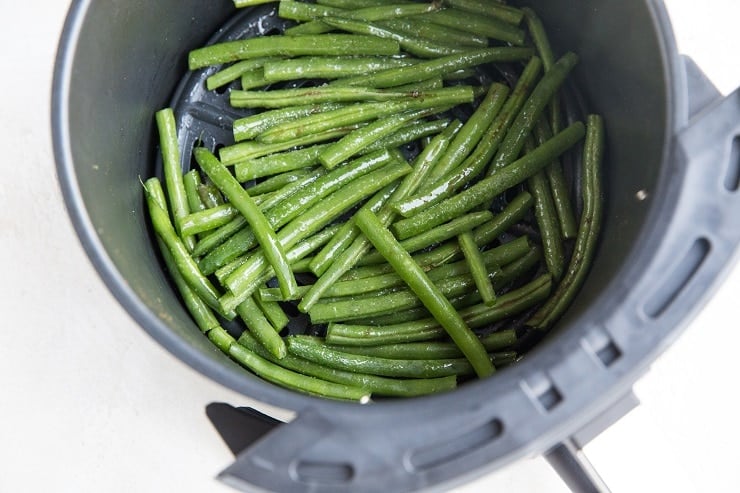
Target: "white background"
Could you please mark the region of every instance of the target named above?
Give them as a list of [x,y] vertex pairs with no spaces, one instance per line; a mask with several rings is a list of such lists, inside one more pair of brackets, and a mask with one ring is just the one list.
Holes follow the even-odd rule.
[[[49,127],[49,105],[53,55],[69,1],[63,0],[0,1],[3,22],[0,31],[0,117],[2,176],[0,191],[0,251],[3,262],[0,289],[0,493],[52,491],[77,492],[228,492],[212,478],[231,461],[230,454],[204,416],[204,405],[216,400],[244,406],[253,403],[197,374],[164,351],[138,327],[116,303],[87,260],[69,222],[56,181]],[[643,404],[589,445],[585,451],[615,493],[653,491],[688,492],[702,491],[721,492],[740,491],[740,477],[736,449],[740,439],[740,405],[735,395],[739,342],[740,269],[735,267],[720,290],[682,336],[635,388]],[[736,0],[667,0],[681,51],[692,56],[725,95],[740,85],[740,65],[738,61],[740,5]],[[561,492],[566,490],[541,458],[532,458],[512,465],[455,490],[459,493],[484,491]]]

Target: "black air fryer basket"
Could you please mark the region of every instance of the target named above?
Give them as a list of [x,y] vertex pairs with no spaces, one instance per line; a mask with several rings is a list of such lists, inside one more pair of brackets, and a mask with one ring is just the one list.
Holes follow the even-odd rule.
[[[583,475],[578,449],[635,404],[630,388],[669,345],[709,296],[733,258],[740,235],[739,163],[731,161],[733,143],[740,132],[740,92],[723,99],[690,60],[678,56],[665,10],[660,0],[534,0],[523,2],[535,9],[548,27],[556,52],[575,51],[582,59],[573,76],[589,109],[604,116],[607,127],[607,158],[604,171],[606,205],[604,227],[596,259],[580,295],[550,335],[518,363],[489,379],[467,383],[451,393],[362,405],[320,399],[277,387],[241,369],[204,338],[178,299],[154,250],[138,178],[154,175],[157,158],[157,137],[152,113],[173,101],[207,146],[227,142],[229,130],[223,95],[202,90],[202,72],[183,84],[188,50],[205,44],[212,36],[237,36],[282,27],[272,16],[274,4],[263,5],[236,17],[231,0],[203,3],[192,0],[107,2],[74,0],[62,36],[54,78],[52,126],[59,179],[70,214],[86,251],[112,292],[136,321],[167,349],[201,373],[251,398],[295,412],[297,418],[284,425],[257,416],[253,435],[262,437],[239,452],[234,464],[221,473],[222,480],[245,490],[346,492],[405,491],[446,488],[525,456],[546,454],[575,489],[595,486],[595,479]],[[183,147],[193,146],[193,132],[180,136]]]

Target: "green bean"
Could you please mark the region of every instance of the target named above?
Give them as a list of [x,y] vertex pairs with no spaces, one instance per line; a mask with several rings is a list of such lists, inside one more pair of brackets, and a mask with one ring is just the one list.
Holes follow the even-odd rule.
[[[521,10],[524,12],[528,30],[533,43],[543,61],[543,64],[546,72],[550,71],[555,63],[555,58],[545,29],[540,18],[532,9],[526,7]],[[558,133],[561,129],[561,104],[557,94],[555,94],[550,104],[550,123],[553,133]],[[568,233],[566,237],[575,237],[577,228],[574,216],[571,224],[568,225]]]
[[407,35],[387,28],[383,28],[375,24],[370,22],[339,17],[332,17],[328,16],[322,18],[322,23],[328,24],[331,27],[359,35],[366,35],[371,36],[377,39],[386,39],[396,41],[401,48],[408,53],[421,58],[434,58],[465,52],[465,47],[440,44],[419,37]]
[[410,122],[441,112],[449,108],[431,108],[420,110],[410,111],[382,118],[350,133],[331,144],[319,154],[319,160],[325,168],[332,169],[340,163],[359,153],[370,143],[388,136]]
[[418,295],[424,305],[441,324],[466,357],[479,377],[484,377],[492,374],[495,370],[482,345],[457,312],[413,260],[409,254],[400,246],[389,230],[380,223],[375,215],[368,211],[359,211],[355,217],[357,225],[373,244],[387,259],[413,291]]
[[416,16],[415,17],[397,18],[384,20],[377,22],[378,26],[390,29],[400,33],[419,37],[436,43],[445,44],[457,44],[463,46],[474,48],[488,47],[488,41],[487,37],[423,21]]
[[230,94],[231,105],[240,108],[280,108],[294,106],[297,100],[306,104],[315,104],[326,103],[383,101],[417,99],[429,97],[434,97],[434,93],[424,93],[383,90],[370,88],[325,86],[318,87],[283,89],[277,89],[269,91],[245,91],[233,90]]
[[448,8],[425,14],[418,16],[431,22],[487,37],[493,39],[509,43],[520,46],[524,44],[525,40],[525,32],[516,26],[500,20],[494,17],[474,16],[464,11],[453,8]]
[[[532,176],[527,180],[527,186],[535,201],[534,209],[547,268],[555,280],[559,280],[562,276],[565,262],[565,253],[556,211],[549,184],[544,171],[540,171]],[[524,148],[530,153],[534,148],[534,142],[529,138]]]
[[233,133],[235,141],[238,142],[253,139],[266,130],[278,124],[298,118],[314,114],[337,109],[344,105],[337,103],[325,103],[318,105],[298,105],[287,108],[278,109],[259,113],[235,120],[233,126]]
[[305,187],[298,193],[292,195],[287,199],[268,211],[266,217],[273,228],[277,229],[296,217],[308,208],[317,203],[325,197],[359,177],[367,174],[384,166],[393,160],[399,158],[398,153],[384,150],[365,155],[334,169]]
[[342,57],[303,57],[277,61],[265,64],[264,69],[265,78],[272,82],[302,79],[334,79],[354,75],[358,73],[370,73],[390,68],[408,66],[418,63],[417,59],[400,57],[359,57],[346,56]]
[[[258,88],[263,88],[271,83],[265,77],[263,68],[259,67],[242,73],[240,77],[240,87],[242,91]],[[233,91],[238,91],[238,89],[234,89]]]
[[[289,353],[317,363],[346,371],[352,371],[389,377],[410,378],[435,378],[456,375],[466,375],[471,373],[471,367],[469,361],[464,358],[454,358],[415,360],[404,360],[357,355],[338,351],[327,345],[305,337],[289,336],[286,342]],[[493,367],[487,354],[483,349],[483,358],[489,366]]]
[[224,200],[222,195],[218,189],[211,182],[206,182],[202,183],[198,186],[198,193],[204,205],[208,208],[213,208],[224,204]]
[[292,150],[268,155],[262,157],[239,162],[235,164],[234,172],[238,181],[242,182],[308,167],[319,164],[318,156],[322,149],[326,148],[330,144],[319,144],[296,150]]
[[[201,270],[208,274],[213,273],[213,269],[217,268],[240,253],[233,254],[232,247],[237,249],[243,248],[247,249],[254,245],[255,237],[250,231],[244,231],[247,224],[243,216],[239,215],[231,221],[214,232],[208,237],[201,240],[193,251],[193,256],[208,255],[200,263]],[[301,170],[277,175],[248,189],[253,193],[258,189],[272,188],[276,183],[282,184],[281,188],[270,193],[268,197],[258,203],[260,209],[264,211],[268,210],[289,197],[296,192],[325,174],[323,168],[312,170]],[[265,197],[264,195],[255,195],[255,202],[260,198]],[[211,254],[215,249],[219,249],[220,253]],[[237,236],[232,241],[232,236]],[[225,245],[228,241],[229,245]]]
[[399,53],[400,49],[399,44],[394,40],[354,34],[322,34],[297,37],[276,35],[278,36],[257,37],[240,40],[223,42],[195,49],[190,52],[188,58],[189,69],[193,70],[211,65],[216,65],[251,58],[270,56],[283,56],[290,57],[312,55],[338,56],[343,55],[394,55]]
[[445,176],[439,176],[434,180],[430,180],[431,184],[421,188],[418,194],[408,198],[403,202],[393,205],[396,212],[406,217],[410,216],[450,196],[482,173],[493,157],[514,119],[521,109],[539,76],[542,67],[541,62],[537,57],[532,57],[523,70],[515,87],[504,106],[485,131],[486,138],[482,139],[472,153],[455,169]]
[[514,25],[519,25],[525,15],[524,10],[487,0],[444,0],[444,4],[459,10],[464,11],[481,16],[490,16]]
[[289,296],[298,288],[283,248],[274,231],[265,217],[249,194],[218,159],[208,150],[204,148],[196,148],[193,152],[196,160],[203,170],[227,197],[245,218],[249,224],[270,265],[274,268],[281,288],[285,296]]
[[[345,329],[352,327],[340,324],[330,324],[325,340],[327,344],[341,351],[357,354],[368,354],[362,352],[364,347],[372,356],[372,352],[376,351],[404,359],[425,359],[459,357],[463,355],[454,343],[438,341],[431,342],[382,343],[371,345],[361,344],[366,337],[351,329],[345,333]],[[515,329],[506,329],[491,333],[479,337],[486,351],[499,351],[507,349],[516,343],[518,339]],[[371,342],[377,343],[376,338],[370,335]]]
[[296,191],[287,187],[300,187],[323,175],[324,171],[320,168],[312,169],[306,168],[283,173],[271,177],[253,185],[248,188],[250,195],[259,196],[269,193],[275,193],[269,199],[262,202],[264,209],[269,208],[268,203],[273,202],[273,198],[277,196],[281,197],[281,200]]
[[369,152],[386,148],[395,148],[422,139],[426,137],[433,136],[444,130],[451,123],[449,119],[443,118],[438,118],[428,121],[415,122],[406,126],[393,134],[368,145],[364,151]]
[[[335,283],[323,292],[323,297],[336,297],[355,296],[396,287],[403,286],[404,282],[388,263],[389,269],[377,270],[371,275],[364,276],[360,278],[341,280]],[[530,248],[525,236],[508,244],[485,252],[482,257],[484,264],[497,269],[499,264],[515,260],[528,252]],[[449,263],[428,270],[427,274],[430,280],[436,282],[470,273],[466,261],[459,262]],[[285,301],[277,289],[271,288],[262,288],[259,292],[261,299],[277,301]],[[495,280],[499,283],[504,283],[510,281],[512,276],[508,274],[502,274]],[[297,299],[303,297],[310,286],[301,286],[307,290],[301,289]],[[518,268],[515,273],[519,274]]]
[[173,109],[165,108],[155,112],[155,118],[159,135],[159,142],[163,165],[166,192],[174,220],[174,226],[188,250],[192,251],[195,244],[195,238],[182,234],[179,228],[180,220],[189,214],[190,210],[183,180],[183,173],[181,165],[176,124]]
[[206,88],[209,90],[214,90],[242,77],[243,74],[262,67],[267,63],[276,61],[282,59],[278,57],[260,57],[234,63],[228,67],[222,69],[210,76],[206,80]]
[[183,183],[185,190],[189,211],[193,212],[198,211],[205,210],[206,208],[198,193],[198,187],[202,184],[202,180],[198,170],[192,169],[183,175]]
[[[314,257],[312,261],[309,265],[311,270],[314,274],[319,275],[325,271],[338,253],[346,249],[355,239],[359,234],[359,229],[353,224],[355,223],[350,217],[341,227],[340,229]],[[367,208],[376,213],[390,197],[382,190],[368,200],[362,207]]]
[[582,188],[583,208],[573,253],[563,278],[550,299],[528,320],[528,325],[544,330],[550,327],[564,312],[570,304],[584,282],[594,255],[601,226],[603,206],[600,173],[604,150],[604,127],[602,118],[598,115],[588,115],[586,122],[586,137],[584,145],[583,158]]
[[286,347],[284,341],[279,335],[266,317],[253,297],[248,297],[235,309],[246,325],[251,334],[258,340],[260,344],[274,356],[279,359],[284,357],[287,353]]
[[[562,236],[567,239],[574,238],[577,234],[577,224],[566,180],[564,176],[563,169],[560,161],[556,159],[545,169],[561,230]],[[547,122],[544,118],[540,118],[535,126],[534,133],[538,145],[540,145],[548,140],[553,134]]]
[[[252,297],[264,315],[277,333],[287,326],[290,321],[289,317],[286,314],[280,304],[274,301],[263,300],[256,296]],[[291,261],[291,268],[294,269],[294,265]]]
[[[391,164],[354,180],[342,189],[338,190],[321,202],[313,206],[303,214],[297,217],[279,231],[278,238],[284,248],[289,248],[299,241],[314,233],[336,218],[347,209],[411,171],[410,167],[405,161]],[[254,282],[265,269],[265,257],[260,253],[252,257],[228,276],[224,282],[236,300],[253,292],[257,287]]]
[[[406,397],[425,395],[454,389],[457,385],[455,376],[427,379],[400,379],[340,370],[332,368],[289,354],[279,360],[279,364],[287,369],[311,376],[338,383],[363,388],[375,395]],[[246,331],[239,339],[239,343],[263,358],[278,362],[257,343]]]
[[266,380],[300,392],[331,398],[346,400],[354,400],[364,403],[369,402],[370,395],[367,390],[357,387],[327,381],[288,370],[277,364],[272,363],[266,359],[259,356],[236,342],[229,347],[229,355],[236,361]]
[[300,135],[293,136],[286,138],[274,140],[272,142],[244,141],[228,146],[220,148],[219,157],[225,165],[233,165],[241,161],[256,158],[306,145],[329,141],[343,136],[355,129],[360,128],[360,125],[354,124],[334,126],[323,131],[309,132],[299,132]]
[[[362,325],[338,323],[329,323],[327,330],[327,340],[347,345],[369,346],[394,343],[424,341],[434,340],[443,336],[447,333],[433,317],[391,325]],[[489,307],[484,304],[479,304],[459,310],[460,315],[472,329],[477,329],[519,313],[536,305],[548,297],[551,286],[551,277],[547,274],[528,283],[521,287],[499,296],[497,303],[493,306]]]
[[526,138],[532,131],[541,114],[565,79],[578,62],[578,56],[570,52],[559,59],[548,73],[547,71],[532,92],[511,126],[489,168],[489,175],[492,175],[518,157],[524,145]]
[[[192,289],[178,269],[178,265],[164,241],[158,237],[157,240],[158,245],[168,271],[176,286],[186,307],[201,331],[205,333],[220,325],[218,319],[214,316],[212,311],[209,307]],[[155,203],[166,212],[166,199],[163,191],[158,181],[152,181],[145,185],[147,192]]]
[[[389,292],[380,291],[399,284],[396,279],[387,276],[382,278],[377,277],[336,283],[323,294],[330,296],[343,296],[339,298],[323,299],[308,311],[313,323],[319,323],[373,317],[401,311],[421,306],[423,303],[415,293],[408,289],[393,290]],[[424,273],[441,294],[449,298],[462,297],[477,285],[470,272],[469,265],[465,264],[444,265]],[[482,260],[491,270],[490,274],[498,287],[512,281],[511,271],[520,275],[518,262],[505,273],[488,258]],[[364,293],[372,292],[373,288],[378,288],[378,292],[373,294],[372,298],[363,296]],[[271,298],[273,294],[269,291],[264,294]],[[356,301],[363,297],[362,304]],[[479,295],[476,302],[483,298]],[[539,253],[535,258],[539,260]]]
[[432,182],[444,176],[462,162],[476,146],[501,110],[509,94],[509,88],[503,84],[495,83],[490,86],[485,97],[457,134],[448,149],[430,173],[428,179]]
[[277,125],[264,132],[259,136],[259,140],[266,143],[281,142],[292,139],[296,141],[302,136],[319,132],[329,131],[339,127],[366,122],[379,117],[404,111],[425,109],[472,102],[474,98],[474,93],[471,86],[455,86],[427,92],[423,98],[412,96],[408,99],[403,101],[359,103],[323,113],[309,116]]
[[177,234],[167,212],[159,204],[155,197],[162,195],[149,191],[153,188],[162,188],[158,178],[149,178],[144,185],[151,222],[155,232],[164,243],[173,257],[177,269],[194,292],[209,306],[223,314],[231,311],[229,310],[222,311],[218,300],[219,294],[216,289],[211,283],[199,270],[195,262],[191,257],[187,248]]
[[[462,124],[457,119],[449,124],[445,130],[434,138],[427,147],[423,149],[415,159],[413,165],[414,171],[405,177],[403,181],[405,190],[404,194],[408,193],[417,188],[437,159],[449,144],[451,138],[460,128]],[[320,252],[316,256],[311,266],[313,272],[317,275],[321,275],[326,272],[333,259],[352,244],[359,234],[359,229],[349,220],[345,230],[334,239]],[[370,203],[368,207],[374,212],[378,212],[381,203]]]
[[218,326],[208,331],[206,335],[211,343],[215,345],[219,349],[223,352],[228,355],[229,353],[229,348],[232,344],[236,342],[234,338],[222,327]]
[[[340,225],[332,225],[325,228],[321,231],[299,242],[293,247],[288,250],[286,254],[294,272],[309,272],[304,263],[304,257],[322,246],[335,234]],[[251,252],[235,259],[229,263],[218,269],[215,273],[216,278],[221,282],[237,268],[243,264],[251,257]],[[267,268],[263,275],[263,281],[267,282],[275,277],[273,269]],[[301,292],[301,287],[299,286],[298,292]]]
[[482,255],[470,232],[467,231],[458,235],[458,240],[466,260],[473,279],[478,290],[481,294],[484,304],[491,307],[496,301],[496,294],[489,276],[489,272]]
[[[354,179],[370,172],[397,158],[397,154],[383,150],[368,154],[327,173],[314,173],[318,178],[301,181],[300,193],[294,193],[289,196],[265,212],[265,218],[273,229],[279,228],[325,197]],[[206,272],[211,272],[245,252],[254,245],[255,240],[254,235],[250,230],[233,237],[212,253],[205,257],[201,263],[201,268]]]
[[[422,360],[429,359],[459,358],[463,356],[459,349],[454,343],[443,342],[439,341],[433,341],[431,342],[402,343],[396,344],[388,344],[373,346],[359,346],[330,344],[329,347],[334,350],[351,354],[396,359]],[[500,361],[516,358],[517,354],[513,351],[507,351],[490,354],[493,363],[496,364]]]
[[[478,226],[493,219],[493,214],[489,211],[477,211],[459,217],[449,222],[423,232],[415,236],[406,239],[400,242],[404,249],[410,253],[420,250],[436,243],[440,243]],[[378,252],[374,252],[363,258],[363,265],[367,265],[372,263],[383,262],[383,257]]]
[[179,221],[180,227],[180,234],[183,236],[190,236],[215,229],[228,223],[239,213],[231,204],[223,204],[222,205],[189,214]]
[[556,157],[570,148],[584,136],[584,125],[580,122],[576,122],[541,146],[513,163],[497,170],[496,173],[484,179],[462,192],[430,207],[415,215],[397,222],[393,225],[395,232],[400,239],[404,239],[419,233],[429,228],[443,223],[481,204],[488,202],[501,193],[527,179],[552,161]]
[[[350,245],[342,252],[338,256],[317,280],[313,287],[302,299],[298,306],[299,310],[306,312],[318,301],[325,289],[332,284],[349,269],[356,264],[359,260],[370,248],[370,241],[364,236],[358,235]],[[439,155],[446,147],[442,140],[438,145],[427,152],[422,152],[418,157],[412,172],[404,178],[400,185],[393,193],[390,201],[401,200],[417,188],[433,165]],[[383,223],[392,221],[394,214],[390,208],[383,207],[379,211]],[[449,140],[457,130],[457,125],[445,131],[440,139]]]
[[324,17],[330,16],[369,21],[377,21],[385,19],[421,14],[439,9],[439,5],[435,3],[407,3],[388,5],[376,5],[350,10],[317,4],[310,4],[302,2],[296,2],[289,0],[281,0],[278,13],[280,17],[298,21],[307,21],[285,30],[285,35],[295,35],[318,34],[333,30],[320,20]]

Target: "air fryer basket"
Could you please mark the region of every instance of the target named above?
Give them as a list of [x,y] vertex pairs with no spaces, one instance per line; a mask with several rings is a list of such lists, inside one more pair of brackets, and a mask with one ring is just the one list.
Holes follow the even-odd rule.
[[[452,393],[362,406],[305,396],[271,385],[238,367],[205,339],[183,308],[157,259],[147,225],[138,178],[154,174],[157,143],[152,113],[170,102],[173,89],[186,72],[186,51],[202,44],[235,13],[231,0],[219,0],[205,8],[195,0],[136,2],[74,1],[62,37],[54,79],[52,124],[59,179],[71,217],[86,251],[110,289],[137,322],[172,353],[203,374],[252,398],[297,412],[296,420],[278,427],[238,455],[236,463],[223,472],[221,478],[237,486],[280,491],[389,491],[447,487],[527,454],[544,453],[562,441],[576,449],[630,405],[630,388],[657,355],[667,348],[717,284],[740,239],[740,220],[732,211],[738,206],[738,163],[729,162],[734,138],[739,133],[738,92],[723,99],[677,55],[665,11],[660,0],[613,2],[606,0],[528,0],[549,28],[556,51],[575,50],[582,58],[574,76],[590,109],[605,116],[609,152],[605,172],[606,217],[598,254],[582,293],[548,339],[533,350],[525,360],[490,379],[469,383]],[[194,108],[215,134],[226,125],[205,104]]]

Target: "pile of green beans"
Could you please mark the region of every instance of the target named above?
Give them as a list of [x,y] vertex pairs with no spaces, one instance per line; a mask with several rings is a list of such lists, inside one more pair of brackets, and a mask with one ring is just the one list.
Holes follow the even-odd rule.
[[[576,115],[565,97],[564,85],[579,62],[576,53],[553,54],[543,23],[532,10],[484,0],[318,0],[314,2],[279,0],[273,14],[292,22],[281,34],[211,44],[189,52],[189,69],[205,71],[208,91],[226,87],[230,114],[241,114],[233,123],[233,139],[216,150],[199,145],[192,150],[192,169],[183,172],[175,115],[170,107],[155,113],[163,173],[143,182],[146,207],[166,269],[198,328],[220,350],[259,377],[292,390],[328,398],[369,402],[372,397],[407,397],[449,391],[468,379],[488,377],[525,357],[524,335],[548,331],[569,307],[586,278],[598,242],[602,210],[601,168],[604,154],[604,123],[598,114]],[[248,8],[271,0],[233,0],[236,8]]]

